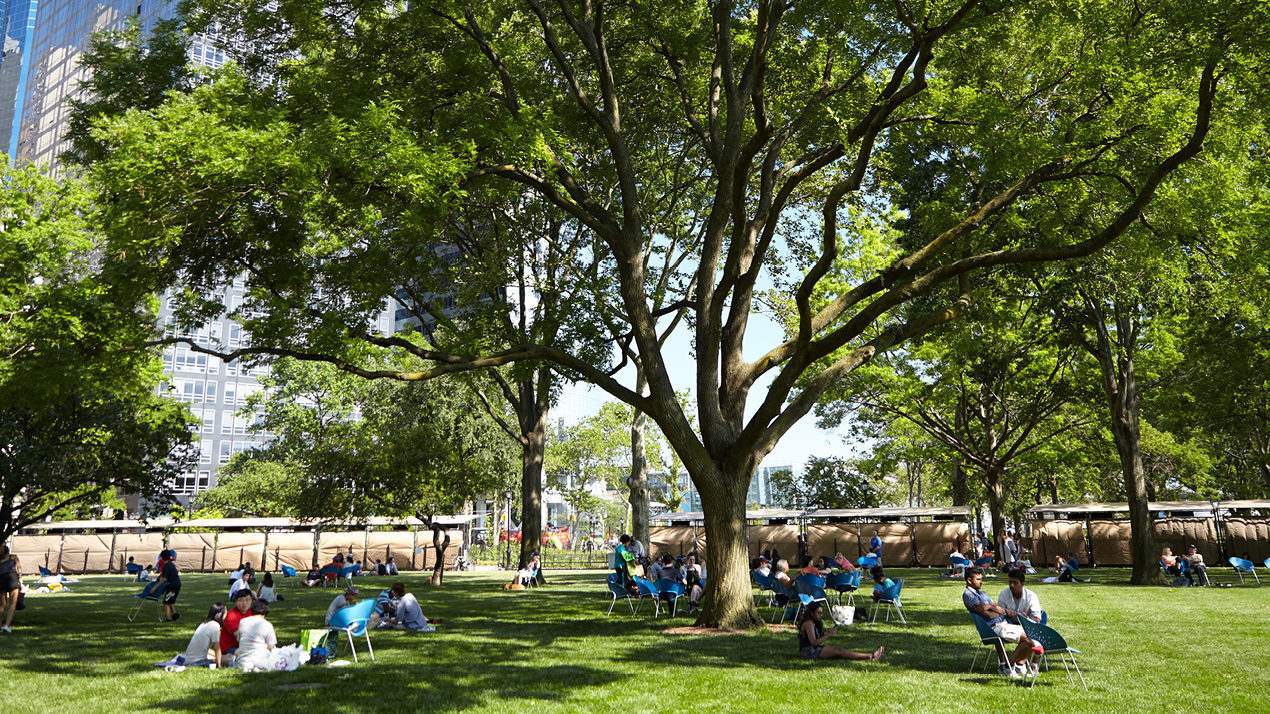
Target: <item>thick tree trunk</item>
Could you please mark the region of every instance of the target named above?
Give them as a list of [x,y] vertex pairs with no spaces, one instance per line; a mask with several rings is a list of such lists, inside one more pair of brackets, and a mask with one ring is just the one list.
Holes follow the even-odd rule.
[[542,484],[543,462],[545,450],[545,420],[540,420],[536,427],[525,434],[526,440],[522,446],[521,523],[521,546],[517,568],[524,568],[534,553],[541,552],[543,519],[542,518]]
[[[649,535],[650,497],[648,487],[648,476],[644,437],[647,418],[643,412],[635,409],[630,431],[631,441],[631,472],[627,480],[629,491],[628,500],[631,510],[631,535],[651,551]],[[642,370],[637,372],[637,393],[643,394],[645,381]]]
[[705,524],[707,578],[701,613],[696,624],[700,626],[739,629],[750,629],[762,626],[763,622],[754,604],[749,574],[748,547],[745,513],[749,482],[748,473],[743,477],[736,474],[724,474],[709,478],[693,477],[701,497]]

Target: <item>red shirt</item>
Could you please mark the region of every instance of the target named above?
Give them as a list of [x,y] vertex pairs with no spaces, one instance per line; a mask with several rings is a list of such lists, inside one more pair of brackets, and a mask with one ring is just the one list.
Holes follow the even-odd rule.
[[250,616],[250,611],[246,614],[239,612],[237,608],[231,608],[226,614],[222,625],[220,637],[220,645],[222,652],[232,647],[237,647],[239,644],[236,634],[241,620]]

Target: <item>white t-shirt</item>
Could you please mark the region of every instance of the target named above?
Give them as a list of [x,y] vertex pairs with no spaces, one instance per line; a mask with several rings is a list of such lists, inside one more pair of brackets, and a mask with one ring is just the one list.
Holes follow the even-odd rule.
[[187,664],[200,660],[212,658],[209,652],[219,641],[221,627],[219,623],[213,620],[202,623],[196,630],[189,643],[185,652],[185,659]]
[[231,585],[228,598],[231,603],[234,599],[237,592],[245,588],[250,588],[249,584],[245,583],[240,578]]
[[999,594],[998,605],[1009,610],[1021,613],[1038,623],[1041,618],[1041,608],[1037,597],[1034,592],[1024,587],[1020,598],[1016,599],[1008,587]]
[[261,668],[266,667],[269,653],[269,648],[277,644],[276,634],[273,625],[263,617],[258,615],[245,618],[240,622],[237,636],[240,644],[237,654],[238,667],[243,668]]
[[274,587],[266,586],[262,585],[257,593],[257,597],[260,599],[270,603],[275,602],[277,598]]

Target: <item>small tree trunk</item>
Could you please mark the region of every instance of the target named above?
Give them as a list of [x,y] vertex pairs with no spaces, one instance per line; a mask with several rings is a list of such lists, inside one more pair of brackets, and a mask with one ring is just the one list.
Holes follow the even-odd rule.
[[541,552],[542,536],[542,477],[545,448],[545,419],[539,421],[534,429],[525,434],[526,440],[522,449],[522,465],[521,544],[518,568],[525,568],[533,553]]
[[992,525],[992,541],[996,553],[1000,553],[1000,547],[1005,531],[1004,499],[1002,485],[1002,471],[1000,466],[994,465],[985,470],[985,489],[988,501],[989,512]]
[[697,626],[736,629],[751,629],[764,625],[754,604],[748,566],[748,541],[745,520],[746,499],[749,483],[748,475],[723,474],[701,477],[693,476],[701,496],[706,534],[706,562],[708,569],[701,613],[697,621]]
[[[648,488],[648,476],[644,437],[647,416],[636,408],[634,412],[630,431],[631,443],[631,472],[627,480],[629,491],[628,501],[631,509],[631,535],[646,547],[651,556],[651,546],[649,539],[650,494]],[[642,394],[646,383],[642,369],[637,372],[637,393]]]
[[441,526],[433,524],[432,528],[433,532],[433,543],[436,553],[436,562],[434,566],[433,572],[429,580],[429,585],[434,586],[439,586],[443,583],[443,579],[445,568],[445,555],[450,543],[449,531]]

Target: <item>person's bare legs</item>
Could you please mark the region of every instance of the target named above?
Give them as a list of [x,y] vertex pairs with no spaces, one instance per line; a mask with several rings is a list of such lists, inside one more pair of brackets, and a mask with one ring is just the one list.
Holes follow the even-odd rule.
[[21,589],[15,589],[5,594],[4,611],[4,618],[3,627],[10,627],[13,619],[20,590]]
[[1016,647],[1015,651],[1011,654],[1010,659],[1012,665],[1016,665],[1026,660],[1031,656],[1032,650],[1032,642],[1025,637],[1021,637]]
[[872,653],[855,652],[841,648],[831,646],[827,646],[822,649],[818,659],[839,659],[869,661],[885,661],[886,657],[884,647],[880,647]]

